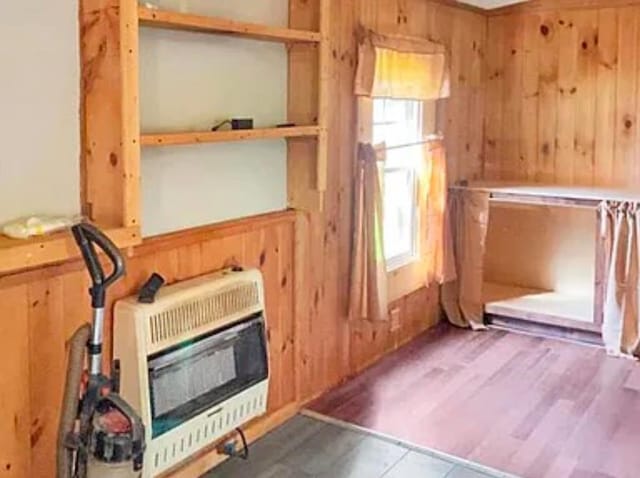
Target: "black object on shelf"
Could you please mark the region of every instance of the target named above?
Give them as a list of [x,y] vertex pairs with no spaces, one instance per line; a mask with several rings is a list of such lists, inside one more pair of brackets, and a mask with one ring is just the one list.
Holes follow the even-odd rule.
[[233,118],[235,119],[226,120],[218,124],[210,129],[214,132],[220,130],[224,125],[231,124],[231,130],[250,130],[254,128],[254,123],[252,118]]

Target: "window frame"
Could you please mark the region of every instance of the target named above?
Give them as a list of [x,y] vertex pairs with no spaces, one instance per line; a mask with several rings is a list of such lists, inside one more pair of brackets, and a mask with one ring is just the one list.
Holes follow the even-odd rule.
[[[412,206],[409,216],[411,217],[411,243],[410,250],[401,252],[402,253],[389,257],[385,257],[386,269],[388,273],[393,272],[419,260],[421,252],[420,241],[420,230],[421,226],[420,215],[420,187],[419,168],[406,165],[399,165],[389,166],[386,164],[381,172],[383,189],[383,196],[386,192],[385,190],[387,183],[387,174],[391,174],[395,172],[408,172],[412,177],[414,195],[411,206]],[[402,149],[415,147],[415,144],[423,141],[425,136],[424,117],[425,102],[414,100],[402,100],[390,98],[372,98],[373,107],[371,125],[371,133],[375,142],[375,129],[377,125],[384,124],[389,124],[389,120],[382,123],[376,123],[375,118],[375,101],[401,101],[406,102],[411,101],[417,104],[417,135],[409,142],[405,144],[393,144],[387,149]]]
[[[418,175],[418,186],[415,193],[419,196],[416,228],[418,232],[415,259],[405,261],[399,260],[390,266],[387,263],[387,276],[388,298],[390,303],[402,298],[426,286],[425,279],[430,266],[427,251],[428,238],[426,227],[428,223],[428,211],[425,194],[423,194],[425,186]],[[373,98],[365,97],[357,97],[357,141],[365,143],[373,144]],[[425,142],[431,137],[440,136],[438,132],[440,126],[438,122],[440,104],[438,100],[423,103],[422,110],[423,122],[422,120],[423,138]]]

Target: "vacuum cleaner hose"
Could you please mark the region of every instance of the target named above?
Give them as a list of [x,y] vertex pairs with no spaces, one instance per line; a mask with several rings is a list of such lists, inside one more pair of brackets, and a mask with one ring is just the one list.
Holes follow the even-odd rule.
[[78,412],[79,395],[80,385],[84,368],[84,361],[85,349],[91,334],[91,326],[87,324],[79,328],[71,338],[70,345],[65,386],[57,440],[57,478],[71,478],[73,471],[72,453],[66,446],[66,438],[73,432]]

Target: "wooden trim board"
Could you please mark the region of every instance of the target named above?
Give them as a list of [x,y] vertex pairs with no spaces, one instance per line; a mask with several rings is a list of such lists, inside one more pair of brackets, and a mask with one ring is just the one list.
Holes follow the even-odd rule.
[[[80,252],[74,240],[69,231],[48,235],[24,240],[12,239],[0,235],[0,274],[6,274],[20,270],[61,262],[80,256]],[[139,244],[141,240],[139,227],[126,228],[106,229],[105,233],[121,248],[125,248]]]
[[318,136],[320,132],[320,127],[316,126],[294,126],[296,127],[278,128],[269,128],[245,130],[215,131],[143,134],[141,137],[141,144],[148,147],[169,146],[210,143],[235,142],[243,141],[277,139],[312,137]]
[[138,9],[141,26],[205,33],[229,35],[264,41],[291,43],[319,43],[322,35],[316,32],[275,27],[239,21],[217,17],[206,16],[147,8],[141,5]]
[[[270,213],[233,220],[211,225],[165,234],[144,239],[130,251],[129,257],[132,257],[185,247],[208,240],[212,240],[246,233],[263,229],[279,224],[294,223],[299,214],[293,210],[285,210],[278,212]],[[69,272],[82,270],[85,266],[77,254],[63,263],[35,269],[12,272],[6,275],[0,274],[0,290],[21,285],[26,283],[58,276]],[[0,243],[11,240],[0,237]],[[117,236],[110,236],[118,241]]]

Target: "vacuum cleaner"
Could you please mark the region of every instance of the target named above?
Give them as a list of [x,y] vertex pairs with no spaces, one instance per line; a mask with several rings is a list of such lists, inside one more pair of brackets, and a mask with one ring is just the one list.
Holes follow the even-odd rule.
[[[137,478],[141,476],[145,446],[145,430],[141,419],[130,406],[118,395],[119,387],[118,363],[113,363],[111,378],[102,373],[102,362],[105,302],[107,289],[125,274],[124,261],[118,249],[109,238],[93,225],[82,223],[72,227],[73,236],[81,252],[92,281],[90,292],[92,307],[92,325],[85,324],[77,330],[70,341],[66,380],[58,433],[57,452],[57,478]],[[98,251],[103,252],[113,267],[110,275],[106,276],[99,256]],[[88,363],[88,371],[85,371],[85,349]]]

